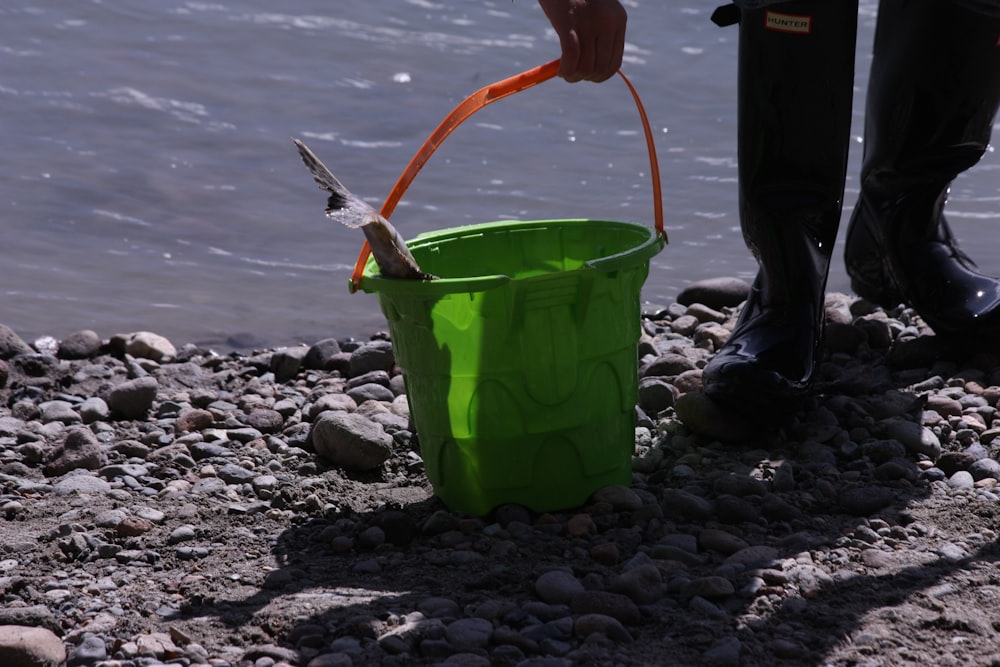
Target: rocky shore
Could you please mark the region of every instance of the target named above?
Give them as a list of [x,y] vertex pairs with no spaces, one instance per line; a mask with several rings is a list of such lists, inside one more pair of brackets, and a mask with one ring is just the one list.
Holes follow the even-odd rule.
[[722,279],[692,286],[667,309],[643,315],[638,420],[632,485],[601,488],[580,508],[541,514],[509,504],[482,518],[453,512],[432,496],[388,334],[224,355],[143,332],[102,337],[91,331],[29,341],[0,325],[0,664],[7,666],[150,667],[157,665],[258,667],[444,664],[448,665],[1000,665],[1000,488],[1000,350],[940,341],[907,309],[887,312],[842,294],[827,296],[828,333],[816,394],[779,427],[765,428],[720,413],[700,395],[700,370],[728,335],[747,285]]

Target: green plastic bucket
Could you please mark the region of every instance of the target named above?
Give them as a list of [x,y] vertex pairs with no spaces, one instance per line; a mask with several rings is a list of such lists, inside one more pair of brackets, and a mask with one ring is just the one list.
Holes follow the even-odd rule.
[[422,269],[441,278],[430,282],[382,278],[374,261],[367,263],[361,289],[377,295],[390,329],[428,477],[436,493],[451,509],[483,515],[502,503],[518,503],[538,512],[578,507],[599,487],[630,483],[637,396],[637,343],[640,332],[640,291],[648,273],[649,259],[661,250],[664,243],[655,230],[630,223],[591,220],[497,221],[421,234],[407,244]]

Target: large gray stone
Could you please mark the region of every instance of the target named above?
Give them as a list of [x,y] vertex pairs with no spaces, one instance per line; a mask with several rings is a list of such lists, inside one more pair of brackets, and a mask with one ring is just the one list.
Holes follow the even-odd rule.
[[304,367],[308,369],[321,370],[325,370],[333,358],[342,352],[337,340],[333,338],[328,338],[315,342],[309,349],[302,362]]
[[395,359],[391,343],[383,340],[376,340],[365,343],[351,354],[350,363],[350,378],[377,370],[390,371],[395,363]]
[[66,650],[62,640],[50,630],[44,628],[13,625],[2,625],[0,629],[0,665],[7,667],[61,667],[66,661]]
[[149,359],[158,362],[175,357],[177,353],[173,344],[166,338],[152,332],[141,331],[128,334],[121,334],[113,338],[112,342],[118,346],[123,347],[125,352],[133,357]]
[[393,439],[381,426],[360,415],[337,411],[323,412],[314,422],[311,434],[313,445],[318,454],[335,465],[354,470],[370,470],[378,467],[391,456]]
[[270,364],[270,369],[274,374],[277,382],[284,382],[294,378],[298,373],[309,350],[310,349],[303,346],[296,346],[276,350],[271,357]]
[[82,469],[95,470],[101,466],[103,459],[100,444],[93,432],[86,428],[75,428],[68,433],[63,443],[51,451],[43,468],[43,473],[47,476],[59,476],[76,469]]
[[106,400],[108,406],[114,415],[122,419],[138,419],[144,417],[151,407],[156,397],[159,385],[155,378],[147,376],[125,382],[113,388]]
[[9,359],[17,355],[34,353],[33,349],[11,329],[8,326],[0,324],[0,359]]
[[58,356],[65,359],[84,359],[94,355],[100,350],[102,343],[100,336],[95,332],[91,330],[80,330],[69,335],[59,343]]
[[697,303],[716,309],[736,306],[746,299],[750,290],[750,286],[746,281],[736,278],[713,278],[695,282],[681,290],[677,297],[677,303],[687,306]]

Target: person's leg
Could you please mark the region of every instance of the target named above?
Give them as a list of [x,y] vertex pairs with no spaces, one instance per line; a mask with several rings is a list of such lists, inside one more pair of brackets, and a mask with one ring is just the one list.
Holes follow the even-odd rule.
[[981,2],[980,9],[969,9],[969,2],[881,0],[868,95],[861,195],[852,215],[845,250],[846,267],[855,293],[886,308],[903,303],[913,307],[939,335],[1000,333],[1000,281],[980,273],[973,262],[959,248],[942,213],[952,179],[978,161],[987,148],[1000,96],[1000,3]]
[[740,217],[744,238],[759,262],[759,272],[730,340],[705,367],[703,378],[706,394],[722,404],[750,414],[803,394],[811,385],[822,332],[826,277],[842,209],[851,117],[858,0],[801,0],[741,12],[739,49],[738,138]]

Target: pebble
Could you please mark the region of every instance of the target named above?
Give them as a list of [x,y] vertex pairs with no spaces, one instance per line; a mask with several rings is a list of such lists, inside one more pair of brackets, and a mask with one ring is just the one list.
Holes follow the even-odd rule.
[[176,528],[171,532],[167,542],[170,544],[174,544],[195,539],[197,535],[197,529],[192,525],[184,525]]
[[316,342],[308,348],[307,352],[302,361],[302,365],[307,369],[318,370],[327,370],[332,359],[333,359],[342,352],[338,341],[333,338],[327,338]]
[[482,648],[489,644],[493,629],[492,623],[486,619],[476,618],[462,618],[448,624],[445,629],[445,636],[451,646],[460,651],[467,651]]
[[101,446],[97,438],[91,430],[83,428],[74,428],[68,432],[63,442],[49,453],[43,471],[46,476],[59,476],[75,470],[94,470],[100,467],[104,459]]
[[107,404],[113,415],[118,418],[126,420],[142,418],[150,409],[156,397],[159,385],[155,378],[147,376],[128,381],[114,387],[106,399]]
[[626,625],[637,625],[641,620],[641,613],[637,604],[626,595],[604,591],[584,591],[574,595],[570,603],[570,611],[574,614],[600,614],[611,617]]
[[966,470],[959,470],[952,474],[948,479],[948,485],[952,488],[958,490],[967,490],[973,488],[975,480],[972,474]]
[[108,420],[110,416],[110,409],[106,402],[101,397],[89,397],[80,404],[79,409],[79,415],[84,424],[90,424]]
[[111,344],[118,347],[131,356],[147,359],[158,362],[175,357],[177,352],[173,344],[166,338],[152,332],[142,331],[112,337]]
[[726,556],[731,555],[741,550],[750,546],[744,539],[727,531],[716,529],[707,528],[699,532],[698,537],[698,544],[703,548],[710,551],[714,551]]
[[271,356],[269,367],[277,382],[284,382],[295,377],[298,373],[310,349],[303,346],[297,346],[278,349]]
[[29,355],[33,353],[33,349],[11,329],[7,325],[0,324],[0,359],[7,360],[19,355]]
[[680,489],[666,489],[663,495],[662,506],[665,515],[685,520],[692,520],[697,521],[710,519],[714,511],[713,504],[709,500]]
[[93,634],[86,634],[81,641],[75,648],[67,664],[67,667],[88,667],[97,663],[105,660],[109,657],[105,643],[101,636]]
[[596,633],[603,635],[616,642],[625,643],[631,643],[633,638],[630,632],[616,619],[602,614],[592,613],[581,615],[575,619],[572,633],[578,637],[586,638]]
[[701,304],[716,310],[724,308],[737,306],[746,299],[750,291],[750,286],[747,282],[740,279],[722,277],[724,278],[711,278],[697,281],[686,286],[679,292],[676,299],[678,304],[685,305]]
[[367,401],[386,402],[391,402],[394,398],[394,394],[388,387],[375,383],[367,383],[348,389],[346,393],[355,403],[359,405]]
[[395,363],[395,356],[390,341],[377,340],[365,343],[351,353],[349,372],[351,377],[359,376],[374,371],[389,371]]
[[535,591],[542,600],[551,604],[569,604],[576,596],[584,591],[584,586],[574,575],[569,572],[561,570],[552,570],[541,575],[535,582]]
[[58,496],[79,495],[83,496],[98,495],[108,495],[111,491],[111,485],[104,480],[89,473],[85,470],[81,469],[68,473],[53,484],[53,491]]
[[625,595],[639,605],[650,604],[658,600],[664,594],[662,576],[657,566],[651,563],[645,563],[626,570],[612,580],[608,590]]
[[102,342],[100,336],[95,332],[89,329],[85,329],[71,333],[59,342],[58,356],[61,358],[74,360],[79,359],[85,359],[97,354],[101,348]]

